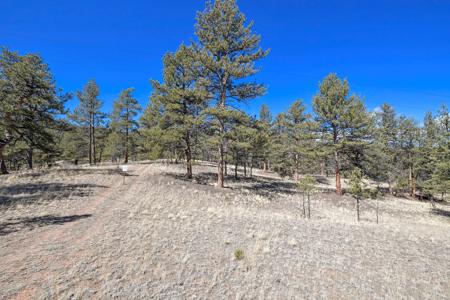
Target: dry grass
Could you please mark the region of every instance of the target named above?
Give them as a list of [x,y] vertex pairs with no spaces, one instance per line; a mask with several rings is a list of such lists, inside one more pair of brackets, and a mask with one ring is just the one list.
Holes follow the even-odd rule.
[[[266,298],[270,299],[323,298],[414,298],[446,299],[450,293],[450,208],[439,204],[437,210],[431,210],[429,203],[389,198],[380,201],[380,225],[375,223],[375,201],[362,201],[362,222],[357,224],[353,198],[339,198],[330,193],[316,195],[312,202],[312,220],[304,220],[299,196],[293,182],[280,180],[274,174],[257,173],[257,178],[238,181],[229,180],[229,187],[223,191],[213,187],[213,166],[196,166],[194,183],[183,179],[182,165],[139,164],[131,166],[131,174],[123,186],[121,176],[114,167],[88,168],[11,175],[0,180],[0,298],[65,299],[117,298],[122,299],[181,299]],[[245,253],[238,261],[235,256],[236,248]]]

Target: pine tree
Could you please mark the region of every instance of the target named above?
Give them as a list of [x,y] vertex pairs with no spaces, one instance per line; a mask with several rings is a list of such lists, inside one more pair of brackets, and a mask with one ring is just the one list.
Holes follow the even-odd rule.
[[163,158],[164,154],[167,149],[172,148],[167,144],[173,144],[167,141],[167,136],[164,132],[161,127],[163,112],[163,108],[161,104],[154,100],[152,95],[151,100],[140,119],[140,135],[142,136],[141,143],[142,150],[148,153],[147,159],[156,159]]
[[113,107],[113,111],[111,115],[111,127],[114,134],[109,140],[110,143],[113,142],[113,137],[115,137],[118,142],[123,144],[119,146],[123,151],[124,159],[124,163],[128,163],[129,157],[130,148],[132,144],[130,136],[134,132],[138,129],[138,123],[135,119],[139,112],[140,112],[141,108],[136,99],[132,95],[134,90],[133,88],[129,88],[122,91],[119,97],[114,102]]
[[287,112],[278,116],[276,122],[277,129],[278,133],[275,134],[274,142],[277,146],[274,148],[275,164],[275,170],[284,176],[286,175],[293,176],[297,181],[302,168],[304,172],[310,168],[306,166],[311,162],[313,152],[312,146],[312,142],[314,138],[312,123],[310,119],[310,115],[305,113],[306,109],[301,100],[296,100],[289,108]]
[[341,81],[336,74],[329,74],[320,85],[318,94],[314,97],[313,106],[316,116],[317,121],[321,128],[323,133],[323,138],[327,140],[334,153],[335,174],[336,182],[336,191],[338,195],[342,195],[341,178],[341,157],[343,153],[352,154],[359,154],[365,142],[368,138],[369,119],[365,109],[364,105],[359,97],[354,95],[349,96],[349,85],[347,80]]
[[187,178],[192,178],[192,170],[193,148],[195,140],[195,136],[203,120],[202,112],[206,105],[206,99],[207,95],[205,90],[200,83],[201,79],[199,75],[199,65],[195,58],[193,48],[181,45],[178,50],[174,53],[167,54],[164,58],[164,70],[163,75],[164,81],[162,84],[156,81],[152,82],[154,91],[152,99],[160,104],[163,112],[162,117],[165,127],[163,129],[182,145],[186,160]]
[[450,195],[450,115],[446,106],[444,104],[440,109],[435,122],[436,127],[432,127],[437,131],[432,130],[436,135],[434,142],[435,146],[430,155],[429,153],[425,153],[430,156],[431,164],[431,168],[430,177],[424,182],[425,190],[427,191],[444,199],[446,195]]
[[60,151],[62,159],[72,161],[76,166],[82,160],[88,156],[89,146],[86,140],[83,128],[76,125],[72,124],[62,133],[62,138],[59,144]]
[[270,144],[271,138],[270,134],[273,118],[273,117],[268,106],[264,104],[260,107],[259,118],[259,129],[260,127],[259,134],[261,143],[261,157],[263,164],[263,170],[268,172],[269,168],[269,159],[271,151],[271,142]]
[[234,108],[233,103],[253,99],[265,93],[265,89],[263,85],[252,82],[243,82],[244,79],[257,73],[254,63],[266,56],[269,53],[258,48],[260,37],[252,32],[252,24],[246,25],[246,18],[239,10],[235,0],[217,0],[213,3],[208,3],[206,9],[197,15],[196,34],[198,41],[196,47],[198,54],[198,59],[201,64],[208,82],[206,86],[210,96],[213,100],[214,106],[207,111],[214,119],[219,138],[217,144],[219,152],[218,173],[217,187],[224,187],[225,154],[227,141],[227,133],[242,116]]
[[83,126],[88,132],[89,150],[89,163],[94,164],[97,162],[96,157],[96,128],[104,121],[105,114],[101,112],[102,101],[98,99],[99,93],[100,93],[99,88],[95,80],[90,80],[83,89],[76,94],[79,100],[79,105],[75,109],[71,117],[79,126]]
[[[409,188],[409,192],[410,196],[415,197],[416,195],[416,190],[417,186],[416,182],[417,176],[416,163],[416,157],[417,149],[419,141],[419,129],[413,119],[408,118],[401,116],[399,120],[399,130],[398,139],[399,153],[401,158],[402,158],[401,162],[403,169],[407,174],[407,180]],[[404,180],[399,182],[401,183],[405,182]],[[401,184],[402,186],[405,184]]]
[[232,154],[235,165],[235,177],[237,180],[238,172],[238,166],[241,164],[244,168],[244,177],[247,177],[247,166],[249,162],[252,163],[248,158],[253,158],[254,152],[253,152],[257,137],[258,132],[256,128],[254,127],[255,125],[254,121],[247,117],[242,116],[243,120],[239,125],[235,126],[229,131],[227,136],[228,140],[228,144],[229,150]]
[[37,148],[44,153],[54,153],[56,149],[55,130],[59,130],[62,125],[57,116],[64,113],[64,103],[70,95],[62,95],[57,87],[47,64],[38,55],[30,54],[22,56],[14,52],[3,49],[0,59],[0,97],[1,101],[0,114],[0,129],[4,131],[4,136],[0,138],[0,161],[2,174],[7,172],[3,156],[3,149],[14,140],[23,142],[26,148],[27,163],[29,168],[33,168],[33,153]]
[[366,185],[363,180],[363,175],[362,171],[358,168],[356,168],[352,171],[349,182],[350,188],[350,193],[355,197],[356,201],[357,220],[359,223],[360,219],[360,201],[366,194],[365,189]]
[[[303,200],[303,204],[302,202],[304,216],[308,218],[309,220],[311,217],[311,206],[310,199],[311,195],[316,189],[315,184],[316,186],[317,181],[314,177],[310,175],[306,175],[305,177],[299,180],[298,185],[298,189],[302,192]],[[306,209],[305,202],[305,197],[306,195],[308,205]]]
[[398,169],[399,167],[397,163],[398,160],[397,155],[397,137],[398,125],[395,110],[388,104],[386,103],[381,106],[380,112],[378,112],[376,116],[377,120],[375,137],[376,141],[372,154],[372,157],[376,158],[372,164],[377,173],[376,177],[383,181],[387,181],[390,194],[394,193],[392,188],[394,182],[398,177]]

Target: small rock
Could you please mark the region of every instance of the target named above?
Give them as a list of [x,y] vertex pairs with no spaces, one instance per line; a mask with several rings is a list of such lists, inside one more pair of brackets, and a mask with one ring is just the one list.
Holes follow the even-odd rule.
[[232,242],[230,240],[226,240],[225,243],[227,245],[228,245]]
[[175,217],[174,214],[170,213],[168,216],[169,219],[173,219]]
[[288,243],[289,245],[295,247],[297,244],[296,240],[293,238],[289,240]]
[[270,253],[270,248],[268,247],[264,247],[262,250],[262,252],[266,254]]

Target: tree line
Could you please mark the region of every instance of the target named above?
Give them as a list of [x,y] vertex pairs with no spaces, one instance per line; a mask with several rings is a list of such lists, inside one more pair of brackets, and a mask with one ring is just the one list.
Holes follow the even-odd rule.
[[[122,161],[163,158],[185,162],[187,179],[193,177],[194,160],[217,161],[217,186],[224,187],[226,176],[239,176],[238,169],[242,168],[243,176],[251,176],[255,167],[296,179],[305,174],[334,175],[337,194],[343,194],[342,179],[356,170],[365,176],[379,182],[387,182],[389,192],[395,194],[407,192],[412,196],[436,195],[443,198],[450,190],[450,121],[448,109],[444,104],[437,114],[427,113],[421,126],[413,119],[397,114],[392,106],[384,104],[375,112],[368,111],[361,96],[351,93],[350,83],[331,72],[320,83],[309,114],[303,100],[294,101],[287,111],[273,116],[268,106],[262,104],[259,116],[251,116],[241,109],[242,105],[265,94],[267,87],[254,81],[253,77],[259,70],[255,63],[269,55],[269,51],[259,48],[261,37],[252,31],[252,23],[247,21],[234,0],[218,0],[206,3],[206,8],[196,16],[195,39],[189,45],[181,44],[175,52],[166,54],[163,60],[163,80],[152,80],[152,92],[149,103],[143,111],[134,97],[132,88],[124,89],[114,102],[112,114],[104,114],[99,85],[93,79],[75,94],[65,94],[57,86],[48,66],[39,55],[31,54],[22,55],[4,48],[0,57],[0,155],[1,173],[6,174],[8,169],[33,168],[35,163],[44,166],[50,166],[61,159],[75,164],[87,162],[95,164],[107,161],[117,162]],[[70,112],[66,108],[66,101],[72,97],[78,98],[78,106]],[[234,174],[228,174],[228,170],[234,170]]]

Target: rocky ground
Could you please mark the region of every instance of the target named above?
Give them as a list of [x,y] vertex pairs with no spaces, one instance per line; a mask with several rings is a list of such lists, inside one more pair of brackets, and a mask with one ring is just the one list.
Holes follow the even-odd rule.
[[118,169],[112,166],[27,172],[0,177],[0,299],[229,299],[306,299],[328,298],[377,299],[383,298],[444,299],[450,298],[450,206],[441,204],[433,211],[428,203],[403,199],[386,198],[379,201],[380,215],[376,224],[375,200],[364,200],[362,204],[362,221],[357,223],[354,199],[347,197],[339,198],[328,192],[313,196],[311,220],[304,219],[301,197],[296,191],[294,183],[277,179],[274,175],[257,172],[255,178],[238,181],[228,180],[228,189],[214,188],[214,166],[196,166],[194,182],[183,180],[183,165],[166,165],[155,163],[130,165],[130,174],[124,178]]

